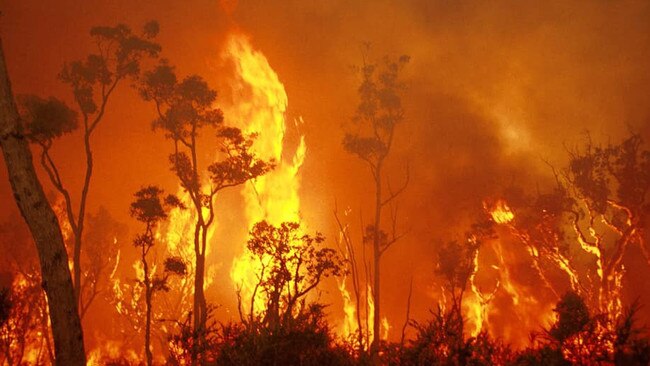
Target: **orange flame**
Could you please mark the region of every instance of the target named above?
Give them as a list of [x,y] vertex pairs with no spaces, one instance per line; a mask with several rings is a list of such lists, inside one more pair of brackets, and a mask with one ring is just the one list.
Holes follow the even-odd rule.
[[[286,123],[285,114],[288,103],[288,99],[284,86],[264,55],[260,52],[253,49],[248,38],[240,34],[232,34],[227,42],[224,58],[233,62],[237,76],[233,86],[238,91],[246,90],[250,93],[235,93],[235,95],[247,94],[247,98],[235,101],[233,109],[229,113],[233,121],[241,123],[240,128],[247,134],[256,134],[257,138],[251,148],[258,158],[268,161],[274,161],[276,165],[274,170],[245,186],[242,191],[245,201],[245,214],[247,221],[247,227],[251,228],[255,223],[264,220],[274,225],[289,221],[300,221],[300,201],[299,196],[300,178],[299,171],[304,161],[306,150],[304,136],[301,136],[297,149],[291,159],[285,159],[285,139]],[[258,281],[259,265],[252,260],[243,245],[241,256],[234,258],[230,273],[231,278],[243,299],[250,298],[253,294],[255,285]],[[255,301],[255,311],[262,311],[263,301]]]
[[510,208],[504,200],[499,199],[489,211],[491,216],[494,221],[499,224],[503,224],[511,222],[514,218],[514,214]]

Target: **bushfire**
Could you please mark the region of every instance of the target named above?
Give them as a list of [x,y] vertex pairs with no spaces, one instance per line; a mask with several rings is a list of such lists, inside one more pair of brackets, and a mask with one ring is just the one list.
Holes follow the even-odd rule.
[[633,3],[538,4],[527,1],[498,5],[415,2],[218,2],[133,4],[92,1],[83,6],[61,3],[43,11],[36,0],[21,0],[3,4],[3,42],[0,46],[0,147],[3,153],[0,198],[0,365],[649,365],[650,339],[644,324],[649,318],[650,131],[648,127],[650,39],[645,36],[650,6]]

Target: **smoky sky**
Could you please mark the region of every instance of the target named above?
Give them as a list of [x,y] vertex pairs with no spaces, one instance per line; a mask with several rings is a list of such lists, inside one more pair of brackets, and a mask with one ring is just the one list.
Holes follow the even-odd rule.
[[[546,161],[558,166],[565,163],[566,147],[580,144],[587,129],[597,142],[618,141],[632,130],[650,138],[650,3],[642,1],[592,2],[378,0],[374,1],[228,1],[227,12],[217,1],[70,1],[4,0],[0,2],[2,39],[15,94],[54,95],[71,103],[71,93],[55,78],[65,61],[79,59],[94,49],[88,31],[92,26],[125,23],[136,29],[152,18],[160,22],[162,55],[176,65],[180,74],[200,74],[218,90],[220,103],[229,102],[228,70],[220,56],[228,32],[248,33],[254,47],[264,53],[286,88],[289,100],[288,121],[301,117],[305,123],[289,133],[306,135],[307,157],[302,170],[302,215],[311,226],[334,239],[337,235],[333,214],[334,205],[352,210],[350,222],[358,227],[362,217],[371,215],[370,174],[360,162],[344,152],[340,141],[356,109],[358,77],[352,69],[362,61],[362,44],[370,43],[370,57],[410,55],[411,61],[402,74],[407,87],[403,99],[405,119],[398,128],[394,151],[390,157],[388,175],[392,183],[399,186],[408,164],[411,180],[399,208],[400,227],[408,234],[386,255],[383,305],[396,330],[404,318],[405,279],[415,278],[414,312],[421,315],[435,305],[439,285],[433,276],[435,243],[461,234],[485,197],[494,197],[507,185],[544,186],[550,179]],[[91,186],[90,209],[105,206],[113,216],[130,225],[127,208],[133,194],[140,186],[155,182],[175,191],[175,181],[167,166],[168,143],[149,127],[155,112],[125,83],[117,92],[105,120],[93,138],[97,168]],[[80,184],[78,173],[83,167],[79,134],[59,140],[53,151],[65,178],[75,188]],[[0,175],[1,219],[17,217],[4,167]],[[43,178],[46,190],[52,189]],[[228,207],[218,208],[223,215]]]

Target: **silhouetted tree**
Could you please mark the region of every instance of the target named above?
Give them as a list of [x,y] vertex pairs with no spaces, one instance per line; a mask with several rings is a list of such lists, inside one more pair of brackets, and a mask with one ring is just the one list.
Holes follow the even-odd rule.
[[431,311],[433,318],[422,323],[412,320],[410,324],[416,329],[416,336],[401,352],[397,360],[393,360],[391,364],[408,365],[480,365],[503,364],[511,357],[509,349],[498,342],[493,341],[486,332],[481,332],[475,337],[465,337],[465,319],[462,306],[465,293],[476,270],[476,260],[479,249],[484,241],[495,237],[492,222],[480,217],[464,235],[463,241],[452,240],[438,246],[436,260],[435,274],[443,280],[443,288],[450,303],[439,304],[435,311]]
[[[650,264],[650,257],[644,241],[644,223],[650,212],[647,194],[650,189],[650,151],[643,149],[643,141],[639,134],[632,134],[618,145],[597,146],[588,140],[584,149],[578,149],[569,152],[570,156],[569,166],[565,173],[565,180],[568,188],[575,197],[575,203],[570,211],[574,232],[580,245],[589,252],[596,253],[596,265],[601,284],[598,293],[599,311],[612,313],[615,317],[620,310],[620,280],[623,257],[628,246],[637,242]],[[604,227],[597,227],[596,220],[603,221]],[[610,247],[614,250],[605,250]]]
[[170,275],[186,275],[186,265],[182,260],[176,257],[165,258],[163,276],[151,274],[150,264],[147,259],[147,255],[155,243],[155,230],[160,222],[167,218],[168,210],[173,207],[182,207],[182,203],[174,195],[169,195],[163,199],[164,192],[156,186],[148,186],[138,191],[135,195],[135,201],[131,203],[130,214],[145,225],[145,230],[134,239],[134,244],[140,251],[140,260],[143,267],[143,278],[137,280],[144,287],[145,297],[145,318],[144,343],[147,366],[152,366],[153,358],[150,345],[152,314],[152,299],[156,292],[169,290],[167,282]]
[[567,292],[561,299],[554,310],[557,316],[557,322],[551,328],[549,332],[551,337],[561,343],[570,337],[584,330],[591,320],[588,308],[583,299],[577,294],[573,292]]
[[[357,329],[353,335],[356,339],[356,351],[360,357],[364,357],[370,342],[369,316],[370,310],[368,304],[368,300],[371,295],[368,290],[370,280],[370,276],[365,258],[365,247],[363,247],[361,258],[358,256],[350,231],[350,225],[343,223],[338,214],[337,207],[334,211],[334,216],[338,226],[340,235],[340,240],[344,246],[343,254],[346,260],[346,265],[352,281],[352,288],[354,296],[355,318]],[[346,215],[351,211],[347,210],[343,213]],[[345,275],[341,281],[347,281]]]
[[[351,364],[352,357],[336,344],[324,317],[322,305],[309,301],[308,296],[315,291],[322,280],[328,277],[343,275],[345,266],[342,259],[336,250],[320,246],[325,238],[319,233],[312,235],[302,233],[298,222],[286,222],[275,227],[264,220],[253,225],[247,245],[248,252],[258,266],[257,282],[250,299],[239,299],[240,323],[229,323],[221,329],[221,339],[217,354],[217,364],[224,365],[342,365]],[[247,318],[242,309],[242,300],[249,301],[250,310]],[[264,301],[263,311],[256,311],[256,301]]]
[[[150,22],[145,25],[141,35],[134,34],[130,28],[122,24],[113,27],[101,26],[93,27],[90,32],[97,47],[97,51],[88,55],[86,59],[65,64],[59,76],[60,80],[71,87],[79,113],[71,110],[62,102],[55,98],[44,99],[33,96],[26,97],[24,103],[25,117],[29,140],[41,146],[41,156],[40,161],[52,184],[64,198],[66,216],[73,235],[73,274],[76,297],[82,316],[95,298],[92,292],[84,300],[82,277],[81,260],[82,242],[86,213],[87,199],[94,166],[91,138],[93,133],[104,118],[108,103],[116,87],[124,80],[137,78],[142,60],[148,57],[156,57],[160,50],[160,46],[152,40],[158,34],[158,23]],[[56,139],[77,129],[80,114],[83,136],[83,154],[86,165],[76,207],[73,201],[73,197],[60,175],[59,170],[51,154],[51,149]],[[91,290],[93,286],[85,286]]]
[[623,314],[623,316],[617,322],[615,330],[616,339],[614,343],[614,364],[619,365],[639,366],[650,364],[650,340],[648,336],[647,328],[638,326],[637,314],[640,308],[639,302],[634,302]]
[[265,302],[262,317],[262,325],[272,330],[285,326],[289,326],[296,316],[306,310],[306,296],[317,287],[323,279],[332,276],[340,276],[344,270],[344,263],[336,250],[329,248],[319,248],[325,239],[319,232],[314,236],[300,233],[300,223],[286,222],[276,227],[263,220],[254,225],[250,232],[247,248],[251,255],[261,267],[257,282],[250,300],[250,322],[255,323],[255,302],[257,298],[258,291],[264,294]]
[[113,268],[117,265],[119,248],[118,244],[119,238],[125,237],[127,232],[126,226],[115,219],[110,214],[102,205],[95,214],[89,214],[87,218],[87,229],[84,234],[83,270],[83,275],[85,279],[82,283],[82,293],[86,293],[88,297],[84,302],[80,311],[82,317],[87,312],[95,297],[101,294],[108,287],[109,277],[104,275],[107,270]]
[[480,246],[480,242],[474,238],[467,238],[467,240],[460,242],[454,240],[439,246],[437,250],[436,274],[445,280],[444,288],[451,297],[451,306],[460,310],[461,308],[463,297],[470,278],[476,271],[474,260]]
[[[212,319],[207,322],[204,330],[198,331],[194,329],[192,315],[193,314],[189,313],[183,321],[173,320],[177,324],[178,331],[168,337],[169,354],[167,360],[167,364],[177,366],[188,365],[198,358],[196,354],[200,354],[203,363],[209,365],[214,363],[217,357],[218,349],[223,340],[221,330],[218,323]],[[207,318],[211,319],[211,313],[215,310],[214,306],[208,305],[207,314]],[[196,344],[200,338],[201,344]]]
[[22,215],[30,229],[35,242],[41,268],[42,285],[47,295],[57,365],[85,365],[85,356],[82,331],[74,289],[68,266],[68,258],[61,230],[55,214],[47,200],[33,166],[32,155],[21,122],[10,85],[4,54],[0,43],[0,142],[14,197]]
[[584,299],[574,292],[567,292],[561,298],[554,310],[556,314],[556,322],[547,330],[540,334],[535,335],[538,344],[521,352],[514,363],[516,365],[590,365],[598,364],[614,365],[647,365],[650,360],[650,346],[645,330],[636,324],[635,314],[638,309],[638,304],[634,304],[625,311],[613,327],[608,314],[601,314],[591,315]]
[[[564,272],[569,280],[570,288],[585,299],[593,313],[607,315],[611,327],[621,314],[622,304],[620,289],[623,273],[623,258],[630,244],[637,244],[650,264],[650,259],[644,237],[644,223],[648,217],[649,210],[648,193],[650,189],[650,151],[644,150],[641,136],[633,133],[619,144],[596,145],[588,138],[584,147],[569,150],[569,162],[567,168],[560,170],[553,169],[557,185],[551,192],[528,195],[521,192],[510,193],[509,201],[515,217],[505,224],[512,229],[513,234],[527,246],[541,279],[559,297],[560,292],[554,283],[547,278],[548,267]],[[576,250],[592,258],[588,277],[578,271],[576,263]]]
[[370,346],[370,352],[374,363],[378,364],[379,341],[381,316],[380,265],[381,257],[389,247],[401,237],[396,232],[396,218],[394,210],[391,215],[392,223],[390,234],[381,229],[383,209],[394,201],[404,190],[408,183],[408,169],[405,184],[394,192],[388,183],[388,196],[384,192],[384,173],[385,163],[393,144],[396,127],[403,121],[404,115],[401,96],[404,86],[399,79],[399,74],[403,67],[409,60],[409,56],[401,56],[397,61],[386,58],[382,63],[364,63],[360,68],[362,80],[358,90],[360,101],[354,120],[355,131],[345,135],[343,142],[344,149],[359,158],[367,164],[371,172],[374,186],[374,212],[373,223],[365,228],[364,241],[372,246],[373,260],[372,292],[374,303],[373,340]]
[[[205,259],[208,232],[215,219],[214,203],[217,193],[227,188],[237,186],[264,174],[272,168],[272,163],[259,160],[250,152],[253,136],[244,136],[239,129],[223,127],[223,116],[221,110],[215,107],[216,94],[201,77],[193,75],[179,81],[173,68],[164,61],[154,70],[145,74],[140,93],[144,99],[155,103],[158,116],[152,125],[156,129],[162,129],[167,137],[173,144],[173,152],[170,156],[171,168],[179,180],[182,188],[187,192],[196,221],[194,233],[195,272],[194,301],[193,312],[195,330],[205,329],[207,318],[207,305],[204,293]],[[221,152],[223,159],[209,163],[206,168],[208,177],[206,182],[202,177],[203,171],[198,157],[199,149],[199,133],[206,128],[216,129]]]

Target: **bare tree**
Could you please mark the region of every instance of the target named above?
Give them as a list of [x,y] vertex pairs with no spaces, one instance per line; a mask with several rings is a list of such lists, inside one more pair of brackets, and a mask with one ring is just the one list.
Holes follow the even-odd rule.
[[0,142],[15,200],[27,224],[34,239],[39,257],[44,288],[47,295],[55,349],[56,365],[85,365],[85,355],[83,341],[83,334],[75,300],[73,284],[68,267],[68,259],[62,234],[55,214],[48,202],[34,168],[28,142],[24,133],[11,88],[3,50],[0,42]]
[[[172,66],[164,61],[155,69],[145,75],[141,89],[143,99],[155,102],[157,118],[153,123],[154,128],[161,129],[165,132],[165,136],[173,143],[173,152],[170,156],[171,168],[179,180],[181,187],[187,192],[196,221],[193,240],[195,257],[194,292],[193,314],[195,331],[199,333],[205,328],[207,320],[207,305],[204,292],[205,260],[208,232],[215,219],[215,198],[218,192],[228,188],[237,186],[264,174],[272,168],[272,163],[258,160],[250,150],[254,136],[246,136],[238,129],[223,126],[223,116],[221,110],[213,106],[217,95],[200,76],[193,75],[179,81]],[[204,171],[199,160],[199,135],[206,127],[217,131],[216,136],[221,145],[219,150],[223,159],[209,163]],[[203,179],[203,174],[208,176],[207,180]]]
[[[340,240],[344,245],[344,249],[340,249],[346,260],[346,264],[348,268],[348,272],[351,276],[352,282],[352,288],[355,299],[355,320],[357,324],[356,339],[358,353],[361,353],[365,351],[370,342],[370,335],[367,328],[368,314],[369,310],[367,306],[369,294],[367,290],[368,286],[368,273],[364,250],[360,259],[358,256],[351,235],[349,225],[343,223],[338,213],[338,208],[334,209],[334,216],[339,229]],[[362,312],[361,303],[365,305]],[[345,215],[350,211],[347,209]],[[366,288],[366,292],[361,290]],[[343,281],[347,280],[344,276]]]
[[59,76],[60,80],[70,86],[80,115],[83,135],[83,154],[86,165],[76,207],[71,193],[65,184],[51,153],[51,149],[56,138],[76,130],[78,126],[77,113],[70,110],[61,102],[53,98],[47,100],[36,97],[28,97],[25,102],[27,127],[30,140],[41,147],[40,162],[53,185],[65,200],[65,211],[73,236],[73,274],[76,298],[80,309],[87,309],[96,297],[91,293],[84,300],[81,263],[82,242],[86,213],[87,202],[94,165],[91,139],[94,132],[104,118],[108,103],[116,88],[123,80],[136,78],[140,71],[140,63],[145,57],[156,57],[161,47],[151,40],[158,34],[158,24],[154,21],[145,25],[141,36],[135,35],[127,25],[120,24],[114,27],[98,26],[91,29],[90,34],[95,40],[97,51],[87,56],[85,60],[72,62],[65,65]]
[[[370,347],[371,358],[374,364],[378,364],[379,341],[381,322],[381,290],[380,286],[381,258],[388,248],[402,236],[396,232],[396,217],[395,210],[392,211],[390,232],[382,230],[382,215],[385,208],[392,203],[408,186],[408,168],[405,182],[399,189],[393,190],[384,176],[385,165],[393,144],[396,127],[404,120],[404,112],[401,100],[401,96],[404,86],[399,77],[400,71],[409,60],[408,56],[402,56],[397,60],[384,59],[382,63],[369,63],[366,59],[360,69],[362,81],[358,89],[360,101],[354,120],[355,131],[345,135],[343,145],[346,151],[356,156],[366,163],[371,173],[374,187],[374,212],[373,223],[365,228],[364,241],[372,246],[372,291],[374,303],[373,333],[374,337]],[[388,192],[383,191],[388,187]]]

